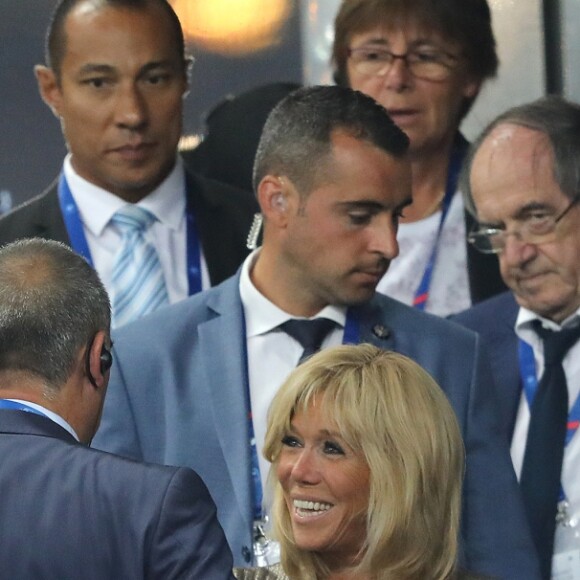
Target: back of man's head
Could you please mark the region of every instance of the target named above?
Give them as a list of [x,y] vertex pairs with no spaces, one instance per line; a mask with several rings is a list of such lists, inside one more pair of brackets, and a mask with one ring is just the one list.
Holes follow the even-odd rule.
[[271,112],[264,127],[256,155],[253,174],[253,185],[256,192],[260,181],[267,175],[286,175],[304,197],[314,187],[325,160],[331,152],[333,132],[343,131],[358,139],[366,141],[395,157],[404,157],[408,147],[408,138],[392,121],[383,107],[370,97],[346,87],[332,86],[312,86],[295,91],[281,101]]
[[84,259],[59,242],[37,239],[17,241],[0,249],[0,371],[19,371],[41,380],[48,389],[58,390],[69,378],[80,350],[89,344],[97,331],[105,331],[108,335],[110,327],[110,308],[108,296],[97,274]]

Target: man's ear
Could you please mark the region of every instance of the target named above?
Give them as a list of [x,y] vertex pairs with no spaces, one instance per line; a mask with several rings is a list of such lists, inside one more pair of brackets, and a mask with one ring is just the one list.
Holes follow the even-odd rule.
[[481,88],[482,82],[480,79],[471,78],[466,81],[462,89],[462,94],[464,98],[473,99],[478,95]]
[[270,175],[266,175],[261,181],[258,186],[257,193],[258,200],[263,214],[266,220],[276,225],[283,226],[287,221],[288,215],[289,197],[290,193],[285,180],[281,177]]
[[60,111],[62,99],[62,95],[60,85],[53,70],[50,68],[43,65],[37,65],[34,67],[34,71],[37,81],[39,90],[41,97],[57,118],[60,118]]
[[91,343],[87,346],[85,370],[86,377],[93,387],[98,390],[105,389],[107,385],[109,376],[109,370],[112,363],[112,356],[110,350],[107,346],[107,334],[103,331],[98,331],[95,335]]

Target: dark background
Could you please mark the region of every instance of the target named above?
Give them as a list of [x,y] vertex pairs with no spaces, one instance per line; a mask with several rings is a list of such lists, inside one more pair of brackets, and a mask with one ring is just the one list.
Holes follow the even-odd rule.
[[[55,0],[0,0],[0,191],[10,191],[14,203],[19,203],[41,192],[57,176],[66,151],[57,120],[39,97],[32,66],[44,62],[44,35]],[[184,115],[184,133],[202,132],[204,114],[228,95],[236,94],[257,85],[278,81],[302,82],[299,10],[295,7],[280,34],[278,45],[248,57],[225,57],[205,51],[193,45],[189,47],[196,60],[192,73],[191,91],[185,102]]]

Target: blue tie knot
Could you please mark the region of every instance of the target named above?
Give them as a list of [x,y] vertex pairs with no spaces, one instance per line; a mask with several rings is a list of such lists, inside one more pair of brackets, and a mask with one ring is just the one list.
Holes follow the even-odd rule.
[[157,219],[151,212],[137,205],[127,205],[116,212],[110,220],[124,233],[142,232],[148,229]]

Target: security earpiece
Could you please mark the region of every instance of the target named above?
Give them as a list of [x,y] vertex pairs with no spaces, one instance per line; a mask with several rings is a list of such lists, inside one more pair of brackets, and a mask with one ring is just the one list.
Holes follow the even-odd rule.
[[281,211],[285,211],[287,208],[287,203],[284,194],[280,193],[277,193],[273,200],[273,204],[275,208]]
[[103,345],[102,350],[100,356],[100,369],[102,374],[104,374],[111,368],[113,361],[112,353],[107,347]]
[[[103,344],[99,357],[100,365],[100,371],[103,375],[111,368],[113,361],[112,351]],[[99,388],[92,374],[90,367],[90,356],[92,347],[96,336],[93,336],[86,349],[85,362],[85,371],[90,382],[95,388]]]

